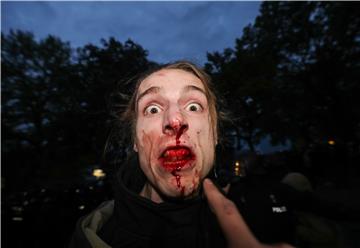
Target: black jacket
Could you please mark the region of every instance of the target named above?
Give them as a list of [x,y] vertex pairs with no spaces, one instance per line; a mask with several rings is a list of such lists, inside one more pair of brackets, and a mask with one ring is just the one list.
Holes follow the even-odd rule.
[[145,177],[135,164],[133,163],[121,169],[116,182],[115,200],[103,204],[89,215],[80,219],[77,224],[76,230],[71,241],[70,248],[79,247],[105,247],[103,248],[111,247],[115,248],[122,247],[170,247],[174,248],[179,247],[183,248],[198,247],[225,247],[225,241],[213,213],[211,212],[205,199],[201,194],[197,197],[189,200],[164,202],[159,204],[140,196],[139,194],[145,182]]
[[[87,216],[79,220],[69,248],[80,247],[111,247],[115,248],[122,247],[187,247],[225,247],[226,243],[214,215],[209,209],[207,202],[201,193],[197,198],[181,201],[173,201],[157,204],[139,195],[146,179],[139,167],[137,162],[132,162],[120,170],[115,186],[115,200],[104,204]],[[294,244],[294,225],[291,208],[287,204],[285,192],[282,187],[261,184],[261,185],[254,184],[247,180],[239,182],[232,183],[228,196],[237,206],[245,220],[254,234],[261,242],[268,243],[286,242]]]
[[295,231],[296,219],[294,213],[294,205],[293,198],[295,198],[296,191],[285,184],[267,181],[260,177],[249,177],[247,178],[240,178],[235,182],[232,183],[229,191],[227,197],[233,201],[236,205],[248,226],[258,240],[264,243],[279,243],[284,242],[294,244],[295,242]]

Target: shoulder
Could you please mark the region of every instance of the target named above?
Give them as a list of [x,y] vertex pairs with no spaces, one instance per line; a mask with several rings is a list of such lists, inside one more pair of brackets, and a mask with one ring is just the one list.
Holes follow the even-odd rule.
[[113,200],[107,201],[103,203],[89,214],[80,218],[76,225],[75,231],[70,242],[69,248],[81,247],[82,248],[90,248],[94,247],[103,248],[110,248],[110,246],[103,241],[97,234],[97,233],[102,227],[110,218],[113,213],[114,209],[114,202]]

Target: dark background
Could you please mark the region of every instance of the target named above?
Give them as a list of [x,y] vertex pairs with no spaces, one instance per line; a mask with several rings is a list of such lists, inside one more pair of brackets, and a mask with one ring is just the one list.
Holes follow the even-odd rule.
[[[217,52],[207,53],[207,61],[202,66],[212,75],[215,86],[224,100],[222,106],[230,111],[232,122],[225,123],[222,129],[224,136],[223,169],[234,175],[235,161],[244,161],[254,154],[265,161],[263,165],[269,176],[278,181],[289,172],[302,172],[310,181],[313,189],[320,196],[336,203],[358,216],[360,184],[360,59],[360,25],[359,4],[354,2],[264,2],[254,23],[244,28],[242,36],[237,38],[234,46]],[[88,212],[101,202],[112,197],[110,182],[112,173],[116,168],[114,157],[122,159],[124,155],[122,148],[104,154],[104,146],[112,126],[116,120],[109,113],[109,101],[111,94],[117,90],[122,94],[129,94],[130,88],[125,85],[126,80],[157,62],[149,60],[146,48],[130,39],[124,42],[104,37],[98,45],[90,44],[74,49],[69,43],[51,35],[43,39],[36,39],[33,34],[24,30],[13,30],[1,36],[2,146],[2,169],[1,173],[3,244],[7,247],[63,247],[68,240],[78,217]],[[338,247],[349,247],[360,242],[355,234],[359,229],[358,218],[336,221],[343,241]],[[282,149],[270,154],[259,153],[256,146],[265,139],[276,145],[281,145]],[[100,178],[93,176],[93,169],[101,168],[108,176]],[[243,162],[243,170],[248,169]]]

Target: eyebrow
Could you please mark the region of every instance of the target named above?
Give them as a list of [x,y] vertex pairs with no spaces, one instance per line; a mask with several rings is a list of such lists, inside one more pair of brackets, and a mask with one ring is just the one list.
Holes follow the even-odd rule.
[[182,91],[185,93],[190,92],[188,91],[192,91],[194,90],[199,92],[205,95],[206,97],[206,95],[205,91],[201,88],[194,85],[187,85],[187,87],[186,85]]
[[137,98],[137,102],[136,100],[137,104],[140,100],[142,98],[147,95],[152,94],[156,94],[158,91],[159,93],[160,87],[154,86],[152,87],[151,87],[146,90],[140,94],[139,95]]

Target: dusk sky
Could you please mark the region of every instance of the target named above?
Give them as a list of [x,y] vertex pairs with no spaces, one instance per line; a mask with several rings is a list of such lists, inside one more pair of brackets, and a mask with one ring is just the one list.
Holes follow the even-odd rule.
[[[121,42],[131,39],[149,52],[149,59],[157,62],[164,63],[182,59],[186,59],[201,65],[207,61],[206,56],[207,52],[223,51],[226,47],[235,48],[235,39],[241,37],[243,28],[254,21],[259,12],[260,2],[206,2],[202,1],[192,2],[113,2],[102,2],[98,1],[82,2],[57,2],[53,1],[29,2],[1,1],[1,28],[3,33],[8,33],[10,29],[18,29],[32,32],[36,39],[41,39],[50,34],[59,37],[64,41],[68,41],[75,48],[90,43],[99,45],[102,38],[114,37]],[[281,146],[271,147],[268,140],[264,139],[257,149],[268,152],[286,147]]]
[[243,28],[254,21],[259,12],[260,2],[135,2],[56,2],[52,1],[34,2],[7,2],[1,1],[1,28],[3,33],[8,33],[10,29],[19,29],[32,32],[38,40],[50,34],[60,37],[64,41],[69,41],[74,48],[90,43],[99,45],[102,38],[108,39],[111,35],[121,42],[125,42],[129,38],[140,45],[149,52],[149,59],[158,62],[167,62],[182,59],[188,59],[202,65],[206,60],[206,52],[222,51],[225,47],[234,47],[236,38],[241,37]]

